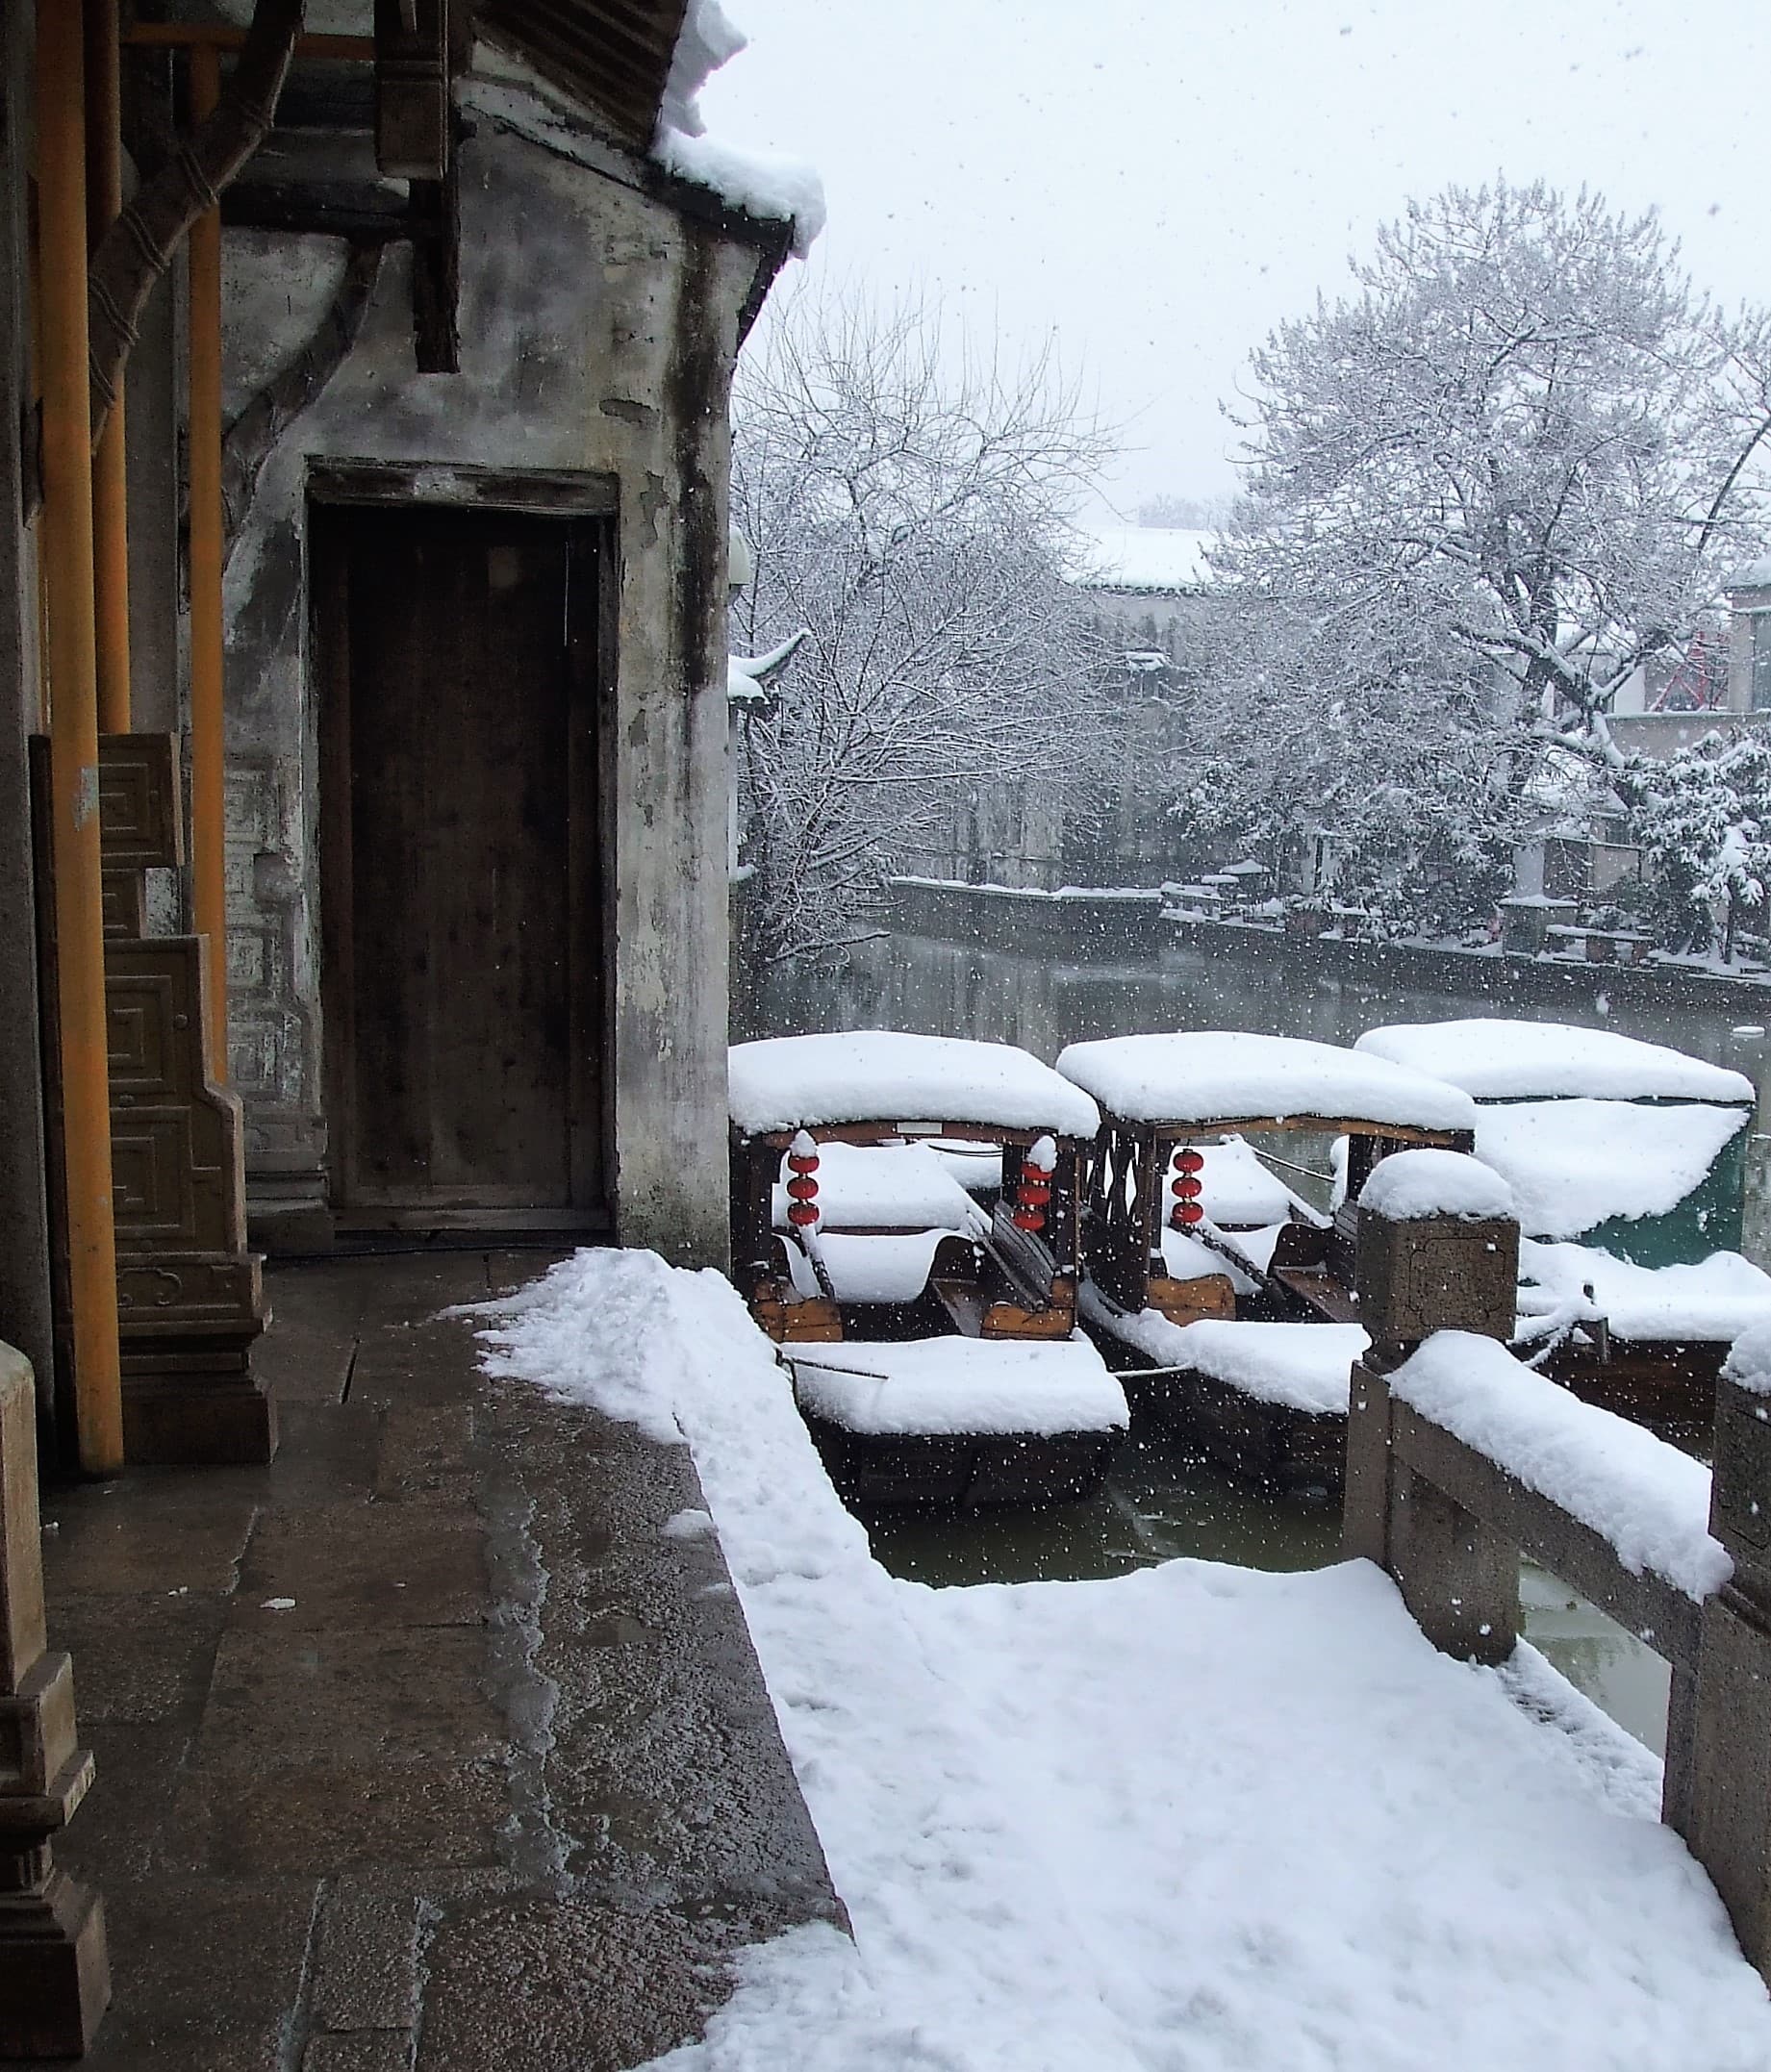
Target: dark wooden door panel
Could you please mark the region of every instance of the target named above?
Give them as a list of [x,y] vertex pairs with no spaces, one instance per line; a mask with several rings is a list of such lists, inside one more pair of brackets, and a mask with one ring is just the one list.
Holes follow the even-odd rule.
[[590,528],[512,514],[402,509],[316,513],[316,579],[328,686],[322,758],[328,1032],[336,1199],[342,1209],[595,1214],[601,1206],[599,899],[583,896],[596,860],[594,642],[574,637],[575,616],[594,607]]

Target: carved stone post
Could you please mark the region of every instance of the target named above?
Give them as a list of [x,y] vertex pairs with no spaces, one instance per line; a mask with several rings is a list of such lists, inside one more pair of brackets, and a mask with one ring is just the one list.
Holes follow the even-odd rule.
[[46,1648],[37,1487],[35,1390],[30,1363],[11,1347],[0,1345],[0,2058],[72,2057],[86,2051],[111,1995],[101,1901],[53,1866],[52,1837],[71,1817],[92,1779],[92,1757],[77,1747],[70,1657]]
[[1430,1334],[1451,1328],[1509,1340],[1514,1323],[1519,1232],[1516,1222],[1445,1215],[1400,1219],[1361,1206],[1358,1211],[1357,1281],[1360,1320],[1373,1343],[1351,1376],[1342,1548],[1348,1558],[1370,1558],[1390,1573],[1426,1635],[1444,1652],[1484,1662],[1504,1661],[1515,1646],[1518,1617],[1518,1550],[1396,1456],[1394,1424],[1403,1411],[1392,1402],[1388,1377]]
[[[1672,1738],[1681,1721],[1669,1718],[1667,1819],[1679,1829],[1717,1886],[1748,1959],[1771,1981],[1771,1377],[1746,1384],[1725,1374],[1718,1383],[1710,1529],[1734,1560],[1733,1578],[1705,1605],[1688,1766],[1677,1759]],[[1674,1791],[1672,1780],[1682,1773],[1682,1790]]]

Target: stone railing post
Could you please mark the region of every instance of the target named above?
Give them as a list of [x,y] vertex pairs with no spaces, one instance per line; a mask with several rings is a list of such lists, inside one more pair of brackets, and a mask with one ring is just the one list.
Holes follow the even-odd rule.
[[1505,1660],[1515,1646],[1518,1623],[1518,1549],[1397,1458],[1392,1442],[1395,1412],[1387,1377],[1428,1336],[1449,1328],[1510,1340],[1514,1327],[1519,1232],[1516,1221],[1438,1215],[1403,1220],[1359,1207],[1356,1283],[1361,1322],[1373,1344],[1351,1375],[1342,1550],[1349,1558],[1368,1557],[1390,1573],[1426,1635],[1446,1653],[1490,1664]]
[[77,1747],[70,1657],[46,1647],[37,1481],[36,1395],[30,1363],[11,1347],[0,1344],[0,2058],[70,2057],[84,2053],[109,2000],[111,1984],[100,1900],[54,1866],[52,1838],[78,1807],[93,1775],[90,1754]]
[[1733,1578],[1705,1605],[1694,1691],[1682,1691],[1677,1676],[1669,1718],[1664,1818],[1679,1830],[1718,1888],[1748,1959],[1771,1981],[1771,1397],[1766,1380],[1741,1382],[1725,1373],[1718,1383],[1709,1529],[1734,1561]]

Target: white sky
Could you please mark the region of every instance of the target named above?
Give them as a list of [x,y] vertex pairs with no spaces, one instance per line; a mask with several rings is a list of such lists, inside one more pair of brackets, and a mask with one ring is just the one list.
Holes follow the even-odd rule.
[[1771,10],[1760,0],[1703,0],[1682,7],[1638,0],[726,0],[751,44],[703,89],[708,128],[723,140],[807,159],[823,174],[831,215],[811,269],[882,292],[924,290],[978,325],[1035,341],[1053,334],[1066,367],[1083,373],[1130,446],[1113,493],[1126,510],[1150,493],[1210,495],[1234,488],[1231,429],[1219,415],[1250,349],[1279,320],[1346,287],[1345,260],[1411,196],[1493,176],[1595,188],[1619,209],[1657,207],[1697,283],[1729,303],[1771,300]]

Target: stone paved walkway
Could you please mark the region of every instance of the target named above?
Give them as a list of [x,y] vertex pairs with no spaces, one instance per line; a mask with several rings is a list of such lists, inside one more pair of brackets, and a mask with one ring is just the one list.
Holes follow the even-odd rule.
[[283,1447],[268,1470],[139,1470],[113,1485],[44,1491],[51,1644],[73,1651],[82,1740],[95,1752],[98,1780],[60,1849],[61,1861],[104,1893],[117,1992],[89,2066],[220,2072],[616,2072],[692,2037],[723,1993],[724,1954],[807,1918],[840,1918],[715,1539],[663,1537],[664,1520],[701,1500],[687,1453],[475,1372],[470,1327],[437,1311],[520,1284],[546,1263],[537,1255],[448,1252],[285,1268],[269,1278],[275,1320],[259,1355],[281,1406]]

